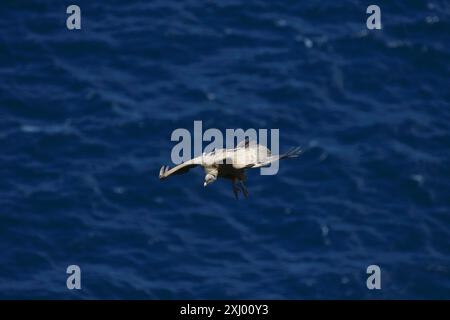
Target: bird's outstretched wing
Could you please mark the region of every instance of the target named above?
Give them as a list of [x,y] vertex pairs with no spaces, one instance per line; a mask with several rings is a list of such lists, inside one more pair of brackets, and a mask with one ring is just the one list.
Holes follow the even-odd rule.
[[231,160],[232,168],[239,169],[243,169],[250,168],[257,164],[257,163],[264,162],[271,157],[271,152],[265,145],[257,144],[254,140],[244,144],[242,146],[235,149],[227,156],[227,160]]
[[197,158],[192,159],[178,165],[170,169],[168,166],[162,166],[159,173],[159,178],[162,179],[166,178],[171,175],[176,175],[185,173],[190,170],[190,169],[199,165],[202,165],[202,161],[201,157],[197,157]]
[[218,165],[222,163],[225,163],[227,155],[228,154],[226,149],[221,149],[205,154],[184,162],[170,169],[168,166],[162,166],[160,170],[159,177],[161,179],[167,178],[168,176],[173,175],[184,174],[192,168],[198,166],[211,166]]
[[295,158],[299,156],[302,151],[300,147],[294,147],[289,150],[285,153],[281,155],[272,155],[268,157],[262,161],[258,162],[251,166],[248,167],[250,168],[258,168],[266,166],[273,162],[289,158]]

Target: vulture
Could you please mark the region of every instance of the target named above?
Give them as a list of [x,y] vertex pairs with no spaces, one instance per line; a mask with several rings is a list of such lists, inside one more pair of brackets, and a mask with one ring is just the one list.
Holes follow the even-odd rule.
[[210,152],[184,162],[172,168],[166,166],[162,166],[159,173],[159,178],[162,180],[172,175],[184,174],[192,168],[198,166],[202,166],[205,172],[204,187],[208,186],[219,178],[231,179],[233,193],[237,199],[240,191],[247,198],[249,193],[245,184],[246,179],[245,170],[252,168],[258,168],[270,165],[273,162],[285,159],[298,157],[301,152],[300,147],[291,148],[288,152],[280,155],[272,155],[271,151],[265,146],[247,139],[239,143],[235,149],[215,149]]

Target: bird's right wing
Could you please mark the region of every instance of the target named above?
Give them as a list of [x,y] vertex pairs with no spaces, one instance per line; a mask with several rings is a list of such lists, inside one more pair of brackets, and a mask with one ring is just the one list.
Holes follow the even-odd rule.
[[160,180],[166,178],[171,175],[176,175],[185,173],[191,169],[192,168],[202,164],[202,160],[200,156],[196,158],[192,159],[178,165],[170,169],[168,166],[162,166],[160,170],[159,176]]
[[254,166],[259,163],[264,162],[270,158],[271,158],[271,152],[266,146],[257,144],[253,141],[251,141],[244,147],[237,148],[226,158],[231,158],[233,168],[238,169],[243,169],[255,167]]
[[302,151],[300,147],[296,147],[289,150],[284,154],[280,155],[273,155],[268,157],[263,161],[255,163],[251,168],[258,168],[266,166],[273,162],[289,158],[295,158],[299,156]]

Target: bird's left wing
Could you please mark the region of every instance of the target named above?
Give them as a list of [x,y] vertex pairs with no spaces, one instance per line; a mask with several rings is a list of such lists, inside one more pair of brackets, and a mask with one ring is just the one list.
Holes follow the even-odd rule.
[[190,170],[190,169],[199,165],[202,165],[202,158],[200,157],[196,157],[196,158],[189,160],[174,167],[170,169],[168,166],[162,166],[160,170],[159,176],[160,180],[166,178],[171,175],[176,175],[185,173]]

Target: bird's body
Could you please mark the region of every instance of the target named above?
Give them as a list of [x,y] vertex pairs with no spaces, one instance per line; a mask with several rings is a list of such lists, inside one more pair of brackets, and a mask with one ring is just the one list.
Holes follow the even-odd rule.
[[246,178],[245,174],[244,169],[235,169],[232,165],[228,164],[223,165],[219,166],[218,171],[218,177],[220,177],[228,179],[234,179],[236,178],[240,180],[245,180]]
[[249,196],[245,183],[246,179],[245,170],[251,168],[257,168],[270,165],[272,162],[287,158],[297,157],[300,152],[300,148],[294,148],[282,155],[272,155],[270,150],[264,146],[252,141],[245,140],[239,144],[235,149],[218,149],[187,161],[170,169],[166,166],[162,166],[159,176],[160,179],[164,179],[171,175],[184,173],[196,166],[203,166],[205,173],[205,180],[204,184],[205,188],[209,184],[215,181],[218,177],[232,180],[233,193],[238,199],[238,193],[242,191],[245,197]]

